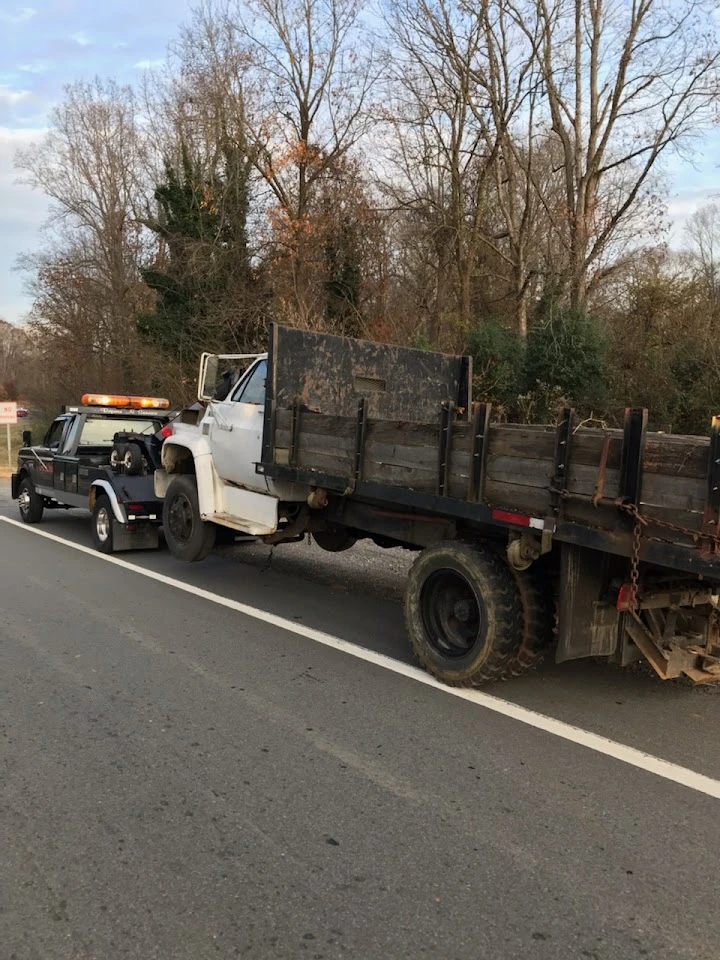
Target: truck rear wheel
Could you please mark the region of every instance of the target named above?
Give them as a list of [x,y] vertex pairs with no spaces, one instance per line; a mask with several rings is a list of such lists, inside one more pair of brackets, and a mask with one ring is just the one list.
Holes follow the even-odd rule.
[[213,523],[202,521],[200,514],[196,478],[188,473],[174,476],[169,485],[163,503],[163,530],[169,550],[177,559],[187,562],[193,562],[205,559],[213,549],[216,536],[216,528]]
[[92,515],[91,526],[93,543],[98,551],[105,553],[113,553],[113,512],[110,500],[106,495],[100,495],[96,499]]
[[44,500],[42,496],[38,494],[32,482],[28,477],[24,477],[20,483],[18,494],[18,502],[21,519],[27,524],[38,523],[42,520],[44,510]]
[[510,679],[518,676],[537,665],[552,642],[554,621],[553,601],[549,589],[550,585],[534,565],[527,570],[523,571],[511,570],[515,578],[522,602],[523,616],[523,637],[519,649],[511,658],[502,674],[503,679]]
[[523,618],[521,598],[515,578],[508,566],[491,548],[480,549],[455,541],[447,541],[424,549],[411,568],[405,596],[405,611],[407,628],[414,651],[421,665],[437,678],[452,686],[475,687],[487,681],[500,679],[519,650],[523,639]]

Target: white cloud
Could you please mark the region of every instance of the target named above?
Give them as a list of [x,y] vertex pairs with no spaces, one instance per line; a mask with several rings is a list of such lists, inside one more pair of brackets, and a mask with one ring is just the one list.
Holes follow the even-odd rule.
[[17,183],[18,173],[14,166],[16,150],[29,147],[43,137],[46,131],[42,129],[23,129],[0,127],[0,194],[2,201],[0,208],[0,314],[12,321],[20,320],[30,307],[29,300],[22,293],[23,278],[12,269],[20,251],[32,249],[37,244],[40,228],[48,216],[48,200],[43,194]]
[[13,107],[22,102],[28,99],[31,95],[30,91],[14,89],[10,86],[6,84],[0,84],[0,104]]
[[47,131],[43,129],[21,129],[0,127],[0,193],[3,201],[0,207],[0,234],[7,233],[10,224],[21,224],[38,228],[47,217],[48,201],[41,193],[17,182],[19,174],[14,164],[16,151],[28,148],[39,141]]
[[71,35],[70,39],[74,40],[77,44],[84,47],[91,45],[93,41],[88,36],[86,33],[82,31]]
[[36,62],[34,63],[30,63],[19,65],[18,70],[25,73],[38,74],[45,72],[49,69],[48,64],[40,62]]
[[13,13],[5,11],[0,12],[0,20],[8,24],[16,25],[28,22],[36,16],[37,10],[31,7],[17,7]]
[[153,69],[161,67],[165,62],[165,58],[155,58],[153,59],[143,59],[134,64],[135,69],[146,70]]

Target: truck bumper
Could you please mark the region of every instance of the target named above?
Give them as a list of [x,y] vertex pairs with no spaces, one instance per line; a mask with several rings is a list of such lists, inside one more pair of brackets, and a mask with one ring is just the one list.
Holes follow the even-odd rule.
[[12,499],[18,499],[19,495],[19,483],[20,485],[19,475],[14,472],[11,476],[11,493]]

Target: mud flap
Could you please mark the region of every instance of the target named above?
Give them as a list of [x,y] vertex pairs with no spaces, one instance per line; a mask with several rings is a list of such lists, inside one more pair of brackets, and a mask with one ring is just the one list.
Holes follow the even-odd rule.
[[123,525],[113,518],[113,552],[120,552],[124,551],[158,549],[160,524],[148,523],[138,523],[129,525]]
[[606,556],[598,551],[563,543],[561,562],[561,587],[559,605],[559,636],[555,661],[559,662],[586,657],[612,656],[618,647],[620,618],[616,607],[606,601],[608,573]]

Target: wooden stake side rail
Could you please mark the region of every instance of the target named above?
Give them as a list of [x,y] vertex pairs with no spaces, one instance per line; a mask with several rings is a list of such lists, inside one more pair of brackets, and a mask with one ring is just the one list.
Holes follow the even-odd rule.
[[[292,409],[274,409],[271,444],[266,437],[264,461],[259,469],[269,475],[292,478],[378,501],[385,500],[471,522],[513,524],[497,517],[521,514],[555,527],[555,538],[629,556],[631,546],[628,519],[613,502],[620,499],[636,503],[644,516],[698,533],[696,538],[650,524],[646,529],[642,557],[654,563],[720,579],[720,557],[715,559],[707,537],[714,533],[709,516],[717,517],[717,506],[709,513],[709,489],[718,485],[719,469],[711,469],[709,438],[647,433],[645,411],[628,411],[625,431],[574,427],[551,427],[490,422],[490,405],[476,404],[471,421],[448,420],[447,409],[439,410],[437,423],[425,424],[370,419],[362,406],[357,417],[330,416],[303,409],[300,421]],[[569,457],[558,446],[560,436],[565,436]],[[712,448],[720,451],[717,438]]]

